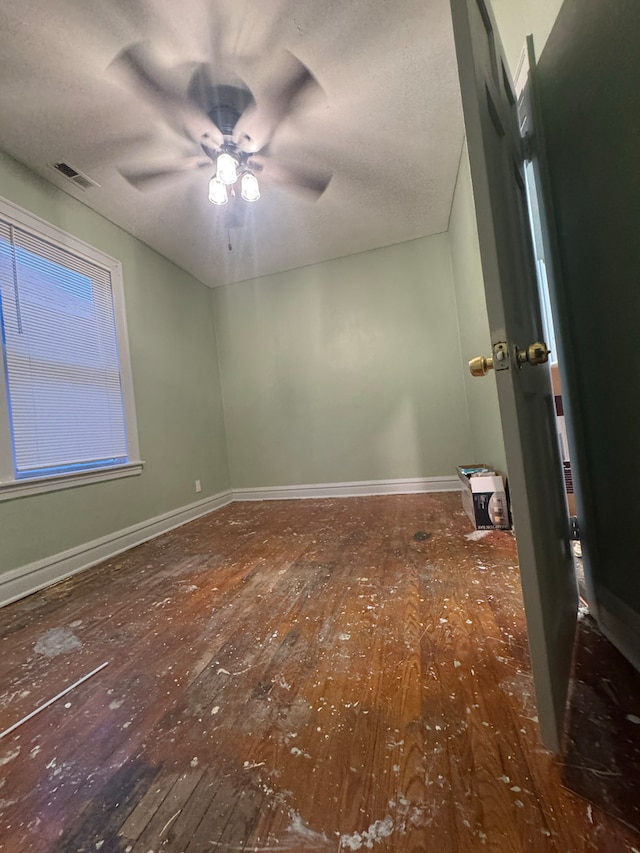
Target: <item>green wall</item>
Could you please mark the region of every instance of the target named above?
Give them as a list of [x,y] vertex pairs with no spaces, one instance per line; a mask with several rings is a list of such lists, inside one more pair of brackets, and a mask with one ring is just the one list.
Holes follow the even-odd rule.
[[[9,570],[93,540],[228,489],[229,483],[214,329],[209,290],[186,273],[114,225],[4,155],[0,155],[0,195],[122,261],[141,456],[146,465],[140,476],[0,502],[1,570]],[[194,479],[202,480],[202,494],[195,495]]]
[[506,464],[495,377],[493,372],[482,378],[473,378],[466,366],[471,358],[480,355],[488,355],[491,350],[491,340],[485,298],[467,147],[465,142],[460,163],[448,231],[450,242],[460,338],[469,421],[471,426],[472,454],[469,460],[483,462],[506,474]]
[[[1,569],[8,570],[50,556],[229,489],[454,475],[456,463],[479,459],[504,468],[492,378],[477,388],[466,376],[467,357],[485,349],[486,321],[479,271],[468,172],[460,172],[450,232],[217,289],[212,291],[129,235],[12,160],[0,155],[0,194],[122,261],[141,454],[146,466],[141,476],[0,502]],[[203,494],[195,495],[194,479],[202,480]]]
[[467,415],[448,237],[442,234],[221,288],[212,292],[222,372],[231,481],[234,488],[453,475],[457,464],[473,456]]
[[[141,476],[0,502],[1,570],[8,570],[83,544],[234,487],[256,487],[451,475],[458,462],[479,459],[504,469],[504,458],[493,377],[474,382],[467,374],[466,361],[489,344],[466,154],[462,158],[449,232],[212,291],[131,236],[9,158],[0,153],[0,195],[122,261],[141,454],[146,464]],[[525,33],[531,30],[544,42],[560,0],[492,0],[512,63],[517,60]],[[202,480],[203,493],[195,495],[194,479]]]

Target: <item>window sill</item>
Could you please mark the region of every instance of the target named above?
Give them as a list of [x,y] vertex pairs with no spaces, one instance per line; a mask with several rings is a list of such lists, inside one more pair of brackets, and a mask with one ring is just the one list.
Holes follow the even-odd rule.
[[144,463],[140,461],[117,466],[49,477],[7,482],[0,482],[0,502],[11,499],[38,495],[44,493],[100,482],[138,475],[142,473]]

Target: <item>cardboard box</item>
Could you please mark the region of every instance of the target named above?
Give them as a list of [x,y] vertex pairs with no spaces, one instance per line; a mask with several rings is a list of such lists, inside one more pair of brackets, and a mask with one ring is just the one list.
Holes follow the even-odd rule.
[[480,464],[458,466],[457,469],[462,485],[461,491],[463,508],[478,530],[511,529],[511,517],[508,496],[508,488],[504,477],[488,467]]

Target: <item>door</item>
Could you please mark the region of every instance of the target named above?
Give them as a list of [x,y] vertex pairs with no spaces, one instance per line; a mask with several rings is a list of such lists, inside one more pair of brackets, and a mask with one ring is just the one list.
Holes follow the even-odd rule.
[[576,623],[577,591],[570,545],[561,463],[558,450],[550,376],[547,364],[534,366],[526,360],[528,346],[543,338],[529,226],[516,100],[492,12],[484,0],[451,0],[452,14],[473,187],[482,266],[509,479],[538,715],[543,742],[554,751],[560,750]]
[[603,632],[635,666],[640,670],[640,572],[638,568],[638,525],[635,515],[640,484],[640,396],[638,392],[638,321],[640,314],[640,172],[638,152],[640,133],[640,3],[636,0],[565,0],[537,65],[530,59],[534,124],[532,152],[548,214],[552,214],[549,254],[555,281],[551,288],[553,317],[560,336],[562,382],[568,409],[572,459],[576,461],[576,490],[589,608]]

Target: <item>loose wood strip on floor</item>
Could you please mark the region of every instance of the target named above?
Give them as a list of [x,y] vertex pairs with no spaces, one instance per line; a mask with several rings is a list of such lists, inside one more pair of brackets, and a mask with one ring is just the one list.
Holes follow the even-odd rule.
[[[342,851],[365,849],[403,853],[583,851],[640,852],[640,834],[606,814],[597,801],[619,816],[633,813],[591,784],[586,801],[562,785],[569,769],[539,744],[514,543],[511,534],[494,532],[474,541],[457,495],[413,495],[335,500],[234,504],[0,611],[0,725],[3,729],[107,658],[109,667],[0,742],[0,850],[12,853],[211,851]],[[627,773],[629,791],[639,790],[635,764],[616,759],[616,795]],[[627,708],[634,709],[633,675],[625,671]],[[639,748],[629,725],[623,743],[632,757]],[[578,689],[584,726],[587,691]],[[579,727],[574,723],[571,757],[575,758]],[[615,737],[607,728],[606,748],[615,751]],[[616,685],[607,692],[622,702]]]

